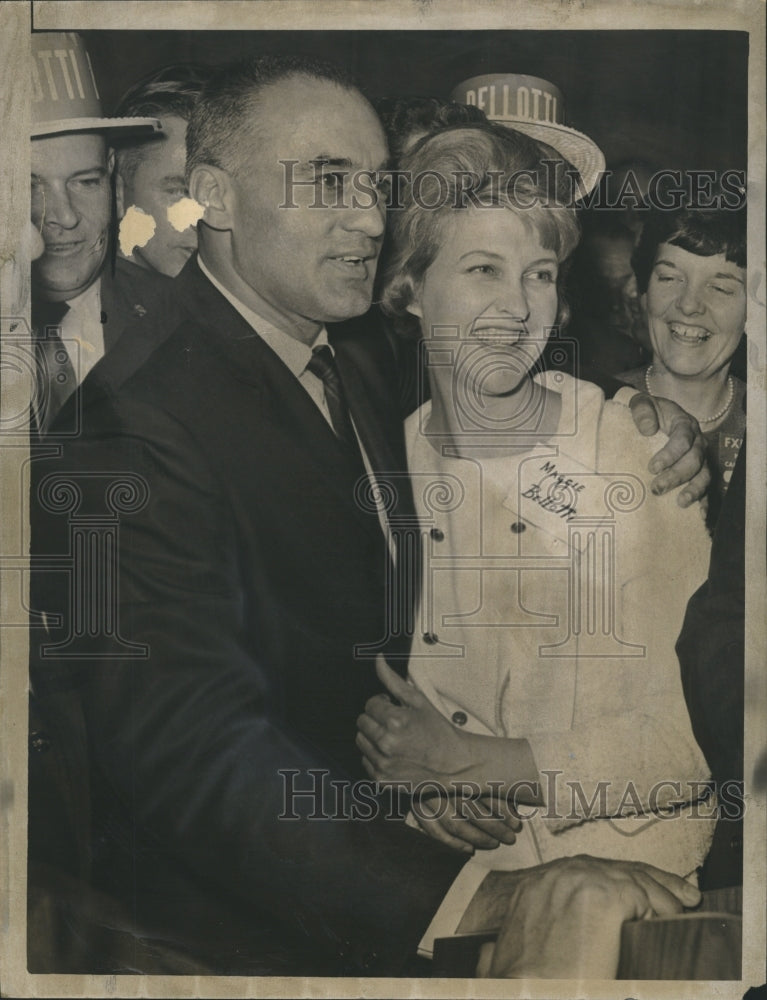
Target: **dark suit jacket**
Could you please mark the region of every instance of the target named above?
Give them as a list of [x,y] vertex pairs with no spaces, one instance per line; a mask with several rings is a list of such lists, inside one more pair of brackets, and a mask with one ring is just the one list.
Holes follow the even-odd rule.
[[[46,475],[66,475],[82,493],[78,524],[140,498],[118,523],[118,626],[67,647],[74,660],[38,659],[35,687],[43,696],[71,666],[77,707],[85,717],[92,781],[94,884],[128,903],[146,932],[192,951],[220,972],[397,974],[402,971],[462,860],[398,821],[347,821],[331,796],[320,819],[315,800],[307,796],[291,804],[302,819],[286,819],[285,787],[310,788],[318,768],[337,778],[362,778],[355,741],[355,719],[377,687],[372,660],[355,655],[357,644],[375,644],[387,636],[387,555],[377,516],[353,495],[354,480],[328,424],[293,376],[191,262],[175,281],[174,328],[135,375],[120,385],[102,385],[83,412],[84,434],[62,443],[63,457],[38,463],[34,498]],[[353,325],[330,332],[352,413],[373,468],[393,486],[392,516],[412,517],[401,424],[396,405],[396,370],[387,346]],[[36,554],[64,553],[69,549],[68,520],[48,505],[34,504]],[[62,574],[40,573],[34,590],[43,604],[64,609],[63,635],[76,625],[49,582]],[[133,477],[128,491],[106,494],[104,473]],[[145,647],[145,656],[126,656],[126,641]]]
[[722,814],[716,828],[713,844],[701,877],[701,888],[711,889],[740,884],[743,877],[743,802],[738,785],[743,779],[744,725],[745,571],[746,461],[746,442],[744,438],[715,529],[708,578],[689,601],[682,630],[676,646],[685,696],[695,736],[704,753],[719,791]]
[[[113,263],[107,261],[100,275],[101,316],[105,353],[84,381],[101,381],[100,371],[106,373],[110,381],[125,380],[137,370],[168,332],[156,324],[147,332],[146,315],[158,313],[168,301],[172,282],[165,275],[143,269],[119,256]],[[47,302],[33,286],[32,307],[32,325],[34,338],[43,337],[47,327],[60,325],[66,312],[66,304]],[[33,424],[36,433],[39,417],[51,432],[52,423],[57,423],[61,432],[74,434],[79,426],[80,394],[72,393],[53,419],[46,413],[33,415]],[[41,406],[48,408],[47,394],[42,388]],[[123,332],[133,327],[131,337],[123,338]]]
[[147,315],[153,312],[171,288],[171,279],[160,273],[142,268],[123,258],[117,256],[115,261],[106,265],[101,276],[101,305],[104,330],[105,356],[116,347],[124,331],[130,326],[144,320]]
[[[109,354],[117,344],[126,328],[144,319],[148,313],[154,312],[172,286],[171,279],[157,272],[146,270],[118,256],[113,263],[106,262],[100,276],[101,283],[100,292],[105,355]],[[45,325],[48,311],[51,307],[33,286],[32,307],[32,324],[36,334]]]

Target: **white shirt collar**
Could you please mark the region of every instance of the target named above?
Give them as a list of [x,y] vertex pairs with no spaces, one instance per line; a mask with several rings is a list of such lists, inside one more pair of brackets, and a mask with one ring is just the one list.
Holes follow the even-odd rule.
[[78,386],[82,382],[92,368],[104,355],[104,330],[101,319],[100,277],[84,291],[66,302],[69,308],[61,322],[61,335],[66,347],[76,375]]
[[83,291],[83,292],[66,302],[70,310],[74,310],[88,315],[93,314],[97,316],[100,323],[100,277]]
[[202,272],[214,286],[230,303],[249,325],[274,352],[292,373],[297,377],[301,376],[312,357],[313,350],[320,346],[328,345],[327,329],[323,326],[318,333],[312,346],[307,345],[279,328],[243,303],[215,278],[198,255],[198,263]]

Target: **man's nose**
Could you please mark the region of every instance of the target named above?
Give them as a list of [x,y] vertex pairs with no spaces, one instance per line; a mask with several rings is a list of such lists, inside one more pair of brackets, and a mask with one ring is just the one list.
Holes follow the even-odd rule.
[[69,192],[66,187],[52,186],[44,190],[43,199],[41,225],[56,226],[66,230],[75,228],[80,220],[80,214],[73,203]]
[[362,206],[350,208],[345,227],[350,230],[361,232],[373,239],[378,239],[383,236],[385,229],[386,209],[380,198],[375,206]]

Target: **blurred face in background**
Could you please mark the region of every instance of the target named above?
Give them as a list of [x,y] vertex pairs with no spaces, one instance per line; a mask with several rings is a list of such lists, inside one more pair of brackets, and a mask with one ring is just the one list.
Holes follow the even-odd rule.
[[104,136],[94,133],[72,133],[31,140],[31,221],[43,240],[44,252],[33,264],[33,282],[38,292],[50,301],[70,300],[86,290],[98,278],[106,256],[110,222],[110,168]]
[[135,246],[129,258],[139,266],[171,276],[177,275],[197,247],[196,229],[191,225],[180,231],[168,220],[168,208],[187,195],[185,179],[185,142],[187,122],[178,116],[166,116],[161,119],[163,133],[118,156],[116,191],[118,215],[122,219],[131,206],[135,206],[154,219],[155,226],[154,235],[142,246]]
[[631,263],[633,244],[632,238],[609,234],[592,234],[585,243],[584,251],[590,254],[595,279],[599,285],[599,294],[595,295],[593,305],[600,317],[619,335],[629,337],[649,349],[650,344],[646,320]]

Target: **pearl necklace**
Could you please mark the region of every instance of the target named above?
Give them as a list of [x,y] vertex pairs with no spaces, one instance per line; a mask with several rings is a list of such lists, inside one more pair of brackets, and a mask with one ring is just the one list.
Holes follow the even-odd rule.
[[[728,374],[728,395],[725,405],[716,413],[707,417],[698,417],[696,418],[700,424],[715,422],[723,417],[729,410],[734,398],[734,382],[732,376]],[[645,375],[644,379],[646,388],[649,395],[655,396],[650,386],[650,376],[653,370],[653,364],[650,364],[645,371]]]

